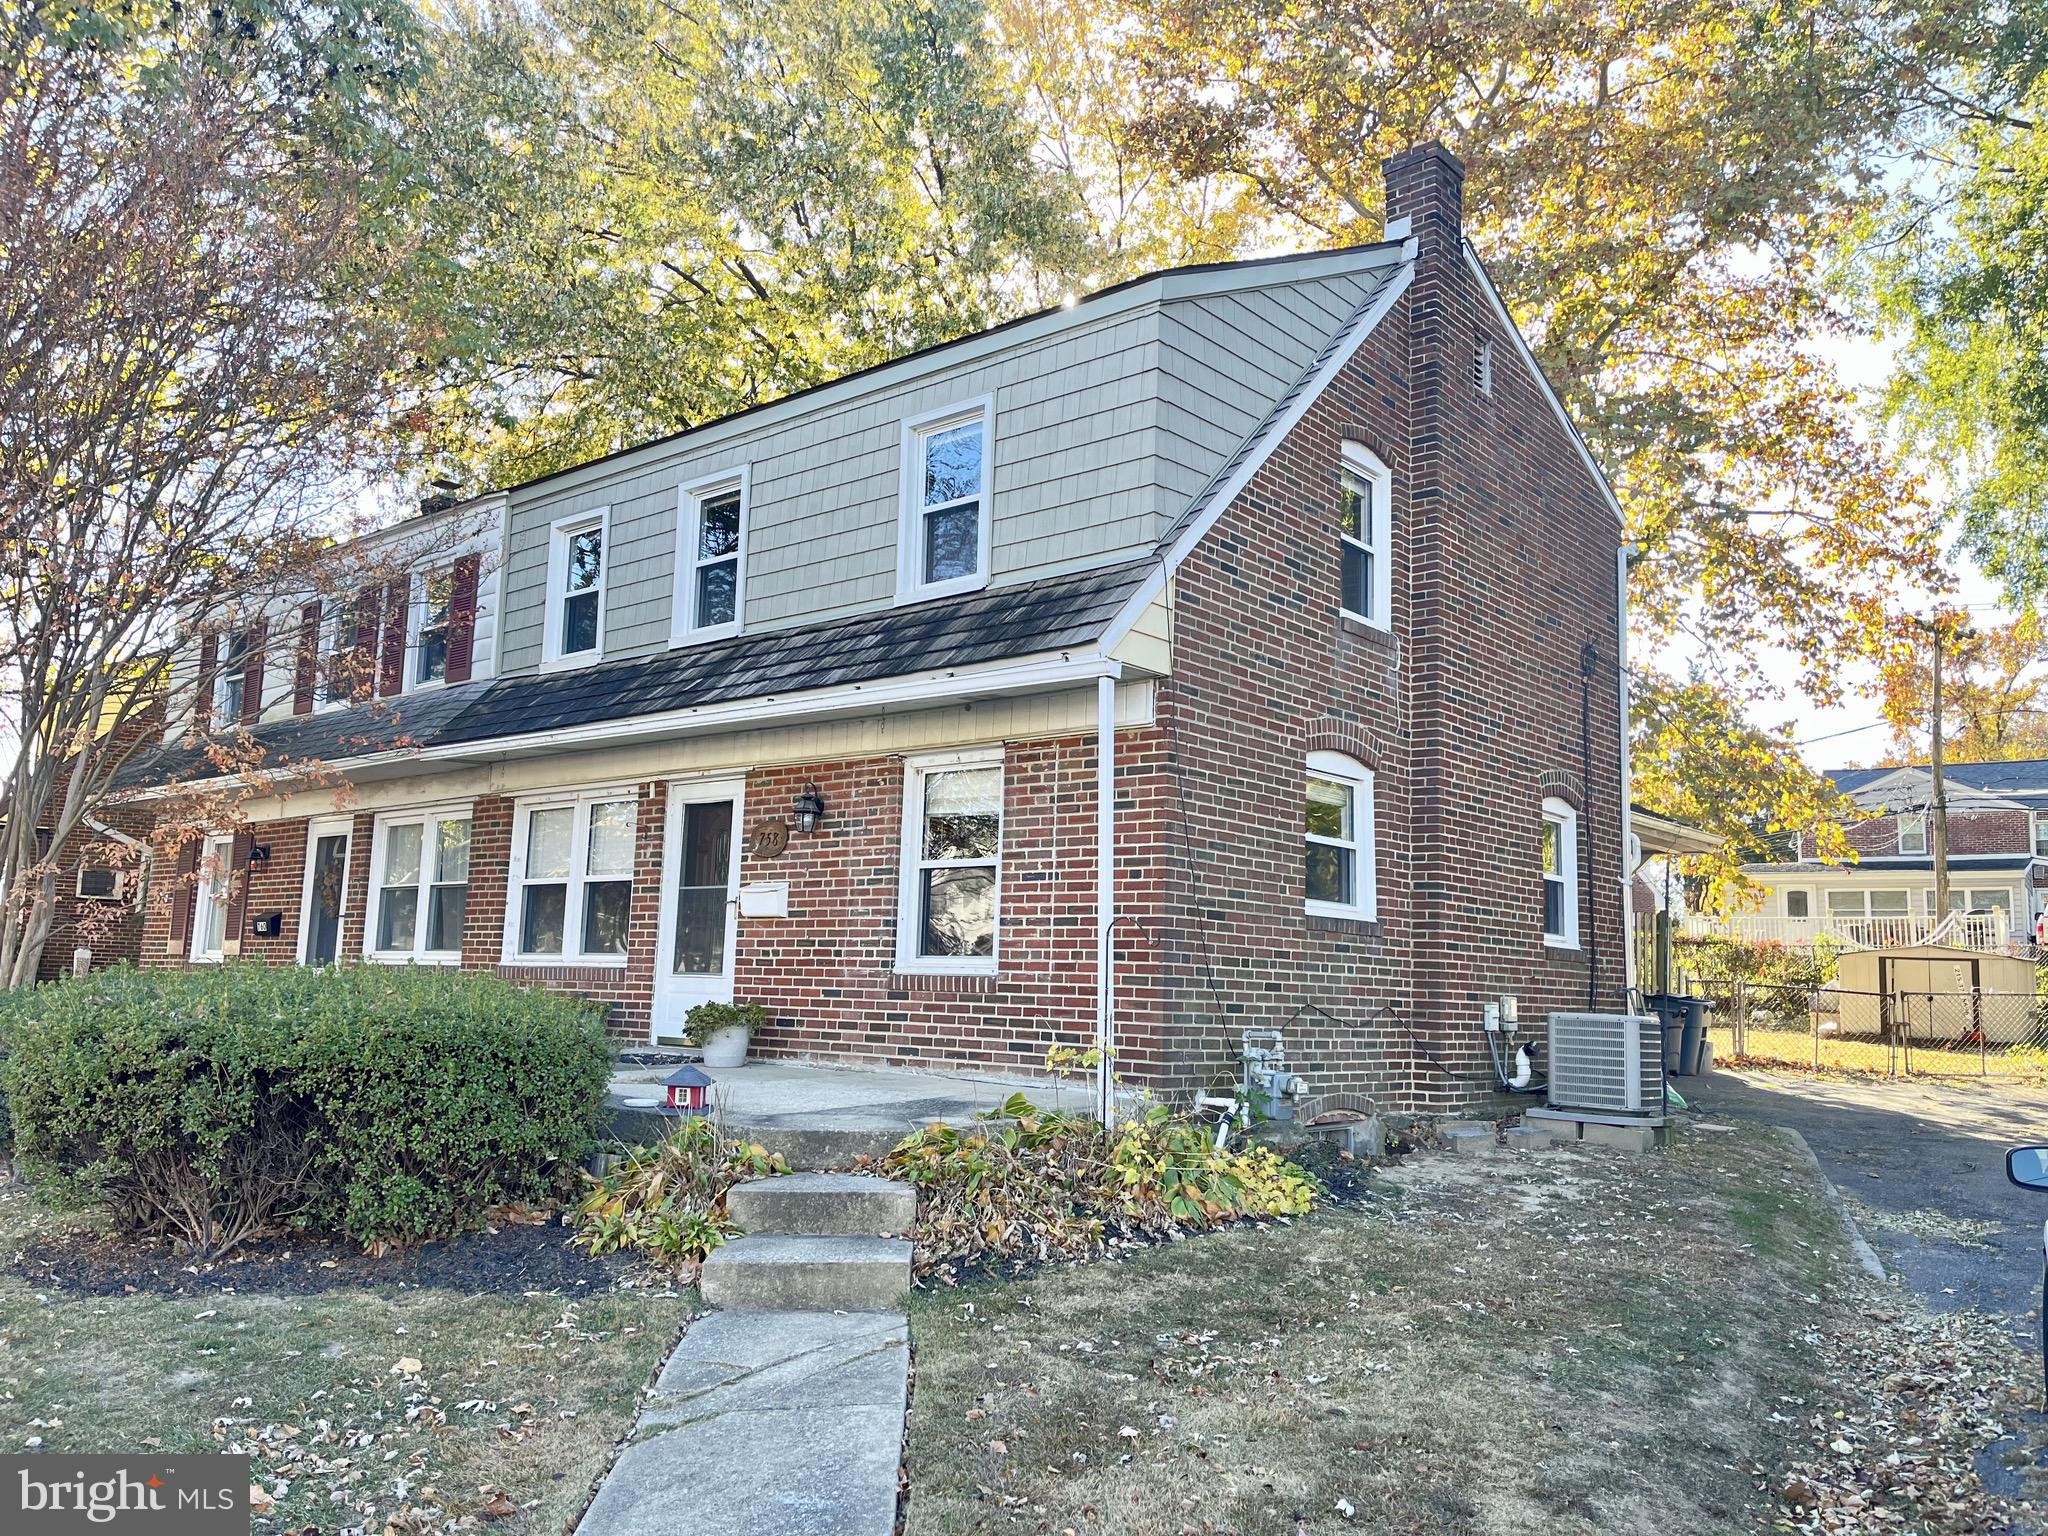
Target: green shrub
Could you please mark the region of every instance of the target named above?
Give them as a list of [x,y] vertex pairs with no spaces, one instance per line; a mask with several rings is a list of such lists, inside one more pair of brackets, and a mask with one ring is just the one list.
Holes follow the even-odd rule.
[[1016,1094],[980,1126],[963,1129],[937,1124],[909,1136],[882,1160],[882,1171],[918,1186],[920,1197],[914,1246],[919,1274],[951,1262],[1079,1258],[1099,1250],[1111,1232],[1163,1237],[1240,1220],[1307,1214],[1323,1191],[1313,1176],[1264,1145],[1217,1151],[1210,1128],[1175,1116],[1158,1104],[1127,1120],[1111,1135],[1089,1118],[1045,1110]]
[[726,1003],[707,1001],[691,1008],[685,1016],[684,1037],[692,1046],[703,1047],[712,1035],[729,1028],[744,1028],[750,1037],[767,1026],[767,1010],[759,1003]]
[[449,1234],[478,1224],[492,1207],[549,1200],[567,1192],[602,1123],[611,1055],[592,1005],[469,971],[361,966],[326,969],[234,965],[148,972],[121,967],[35,989],[15,1012],[13,1048],[4,1068],[24,1171],[105,1203],[123,1230],[211,1253],[281,1230],[340,1230],[371,1246]]
[[699,1263],[735,1229],[727,1210],[727,1193],[738,1182],[789,1172],[786,1163],[757,1144],[723,1141],[709,1118],[683,1117],[660,1143],[627,1151],[617,1167],[593,1181],[579,1208],[580,1231],[575,1241],[597,1255],[630,1249],[657,1263],[675,1267]]

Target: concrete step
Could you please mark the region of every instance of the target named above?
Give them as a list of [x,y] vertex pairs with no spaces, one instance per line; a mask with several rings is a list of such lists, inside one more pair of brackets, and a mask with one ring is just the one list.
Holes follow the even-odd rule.
[[747,1234],[780,1234],[810,1236],[873,1236],[908,1232],[915,1219],[916,1193],[911,1185],[871,1176],[812,1172],[751,1181],[734,1187],[728,1194],[728,1210]]
[[911,1244],[906,1240],[873,1236],[803,1236],[767,1233],[739,1238],[714,1250],[702,1266],[698,1289],[707,1305],[731,1310],[828,1311],[886,1311],[898,1307],[911,1282]]

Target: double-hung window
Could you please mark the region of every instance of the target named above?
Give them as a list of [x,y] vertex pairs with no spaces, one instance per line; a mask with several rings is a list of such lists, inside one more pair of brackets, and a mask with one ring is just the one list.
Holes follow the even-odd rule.
[[904,836],[898,934],[898,964],[909,971],[993,970],[996,965],[1004,789],[1000,758],[971,757],[917,761],[906,766]]
[[381,637],[381,604],[378,589],[371,588],[352,598],[329,601],[324,612],[319,708],[341,707],[374,686],[376,646]]
[[978,588],[987,584],[989,569],[989,484],[992,407],[984,398],[906,421],[903,446],[903,503],[899,550],[899,598],[916,599]]
[[1307,763],[1304,834],[1306,911],[1314,915],[1370,920],[1376,917],[1376,851],[1373,773],[1340,753],[1318,752],[1310,754]]
[[557,520],[552,526],[548,579],[548,604],[544,625],[544,659],[553,662],[596,661],[602,654],[608,513],[601,511]]
[[544,962],[624,962],[631,915],[638,804],[632,792],[612,790],[579,796],[523,802],[515,810],[511,897],[507,917],[506,959]]
[[218,962],[224,957],[229,912],[232,902],[232,836],[207,837],[202,846],[197,878],[191,952],[191,958],[198,962]]
[[1339,471],[1339,551],[1341,566],[1340,608],[1345,615],[1380,629],[1391,629],[1391,475],[1384,463],[1361,445],[1345,442]]
[[445,566],[422,573],[417,579],[414,605],[416,641],[412,680],[415,686],[446,682],[454,584],[453,568]]
[[237,631],[223,636],[219,645],[215,672],[213,705],[215,726],[228,725],[240,720],[248,701],[246,694],[250,642],[247,632]]
[[465,919],[471,832],[470,811],[466,808],[396,813],[377,818],[373,842],[372,910],[364,944],[371,957],[379,960],[451,962],[460,959]]
[[744,542],[748,481],[744,470],[686,484],[679,493],[676,589],[672,641],[680,643],[720,638],[740,631],[744,573]]
[[1577,812],[1565,801],[1546,798],[1541,809],[1541,862],[1543,931],[1545,945],[1575,949],[1579,944]]
[[2036,857],[2048,857],[2048,811],[2037,811],[2032,812],[2032,851]]
[[1925,813],[1900,813],[1896,818],[1897,849],[1900,854],[1923,854],[1927,852],[1927,818]]

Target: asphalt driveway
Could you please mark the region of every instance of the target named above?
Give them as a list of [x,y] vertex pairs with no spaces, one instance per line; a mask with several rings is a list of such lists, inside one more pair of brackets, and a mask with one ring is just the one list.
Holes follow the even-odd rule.
[[2002,1163],[2007,1146],[2048,1140],[2048,1090],[2033,1085],[1928,1079],[1889,1081],[1725,1071],[1679,1081],[1682,1093],[1708,1118],[1742,1118],[1792,1127],[1800,1132],[1859,1218],[1865,1234],[1888,1268],[1937,1311],[1966,1307],[2008,1315],[2031,1350],[2039,1300],[2041,1223],[2048,1218],[2048,1194],[2033,1194],[2008,1184]]

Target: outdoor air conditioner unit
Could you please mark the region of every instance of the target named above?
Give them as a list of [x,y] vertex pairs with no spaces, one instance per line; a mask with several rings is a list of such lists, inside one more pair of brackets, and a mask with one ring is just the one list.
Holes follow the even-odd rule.
[[1665,1118],[1661,1022],[1654,1017],[1583,1012],[1555,1012],[1549,1016],[1548,1105],[1552,1110],[1589,1114],[1639,1116],[1657,1123]]

